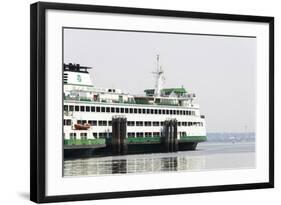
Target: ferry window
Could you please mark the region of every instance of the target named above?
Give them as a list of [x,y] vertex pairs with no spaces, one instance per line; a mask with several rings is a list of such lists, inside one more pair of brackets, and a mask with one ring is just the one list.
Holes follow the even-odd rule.
[[96,112],[100,112],[100,107],[96,107]]
[[108,121],[108,125],[111,126],[112,126],[112,121]]
[[178,111],[177,109],[176,114],[179,115],[179,110]]
[[88,123],[93,126],[96,126],[97,125],[97,121],[95,120],[88,120]]
[[158,114],[158,110],[156,108],[155,110],[155,114]]
[[175,115],[176,114],[176,110],[173,110],[173,114]]
[[145,137],[152,137],[152,133],[150,132],[146,132],[145,135]]
[[87,121],[86,120],[82,120],[82,124],[86,124]]
[[107,133],[105,132],[103,133],[99,133],[99,138],[105,138],[107,135]]
[[110,113],[108,112],[110,112],[110,107],[106,107],[106,112]]
[[183,113],[182,109],[181,111],[180,109],[180,115],[184,114]]
[[90,107],[88,106],[86,106],[86,112],[90,112]]
[[129,126],[135,126],[135,122],[133,121],[128,121],[127,124]]
[[91,106],[91,112],[95,112],[95,107],[93,106]]
[[114,113],[115,112],[115,108],[113,107],[111,107],[111,113]]
[[188,115],[191,115],[191,111],[188,111]]
[[191,126],[193,124],[190,122],[188,122],[188,126]]
[[173,110],[169,110],[169,113],[170,115],[173,114]]
[[72,105],[69,106],[69,111],[74,111],[74,106]]
[[70,133],[70,138],[71,140],[75,140],[76,138],[76,133]]
[[120,108],[122,114],[123,112],[124,114],[124,108]]
[[66,125],[71,125],[71,120],[69,119],[67,120],[66,121]]
[[142,109],[138,109],[138,113],[141,114],[142,113]]
[[128,113],[129,109],[127,108],[125,108],[125,113]]
[[105,107],[101,107],[101,112],[105,112]]
[[85,107],[84,106],[80,106],[80,111],[84,112],[85,111]]
[[129,113],[133,113],[133,108],[130,108],[129,111]]
[[181,126],[181,122],[176,123],[179,125],[177,126]]
[[151,122],[149,121],[145,121],[144,125],[145,123],[145,126],[151,126]]
[[64,105],[64,111],[68,111],[68,106],[66,105]]
[[153,113],[154,115],[154,110],[153,109],[150,110],[152,115]]
[[147,111],[147,114],[150,114],[150,109],[145,110]]
[[153,137],[159,137],[160,133],[158,132],[153,132]]
[[142,113],[145,114],[146,113],[146,109],[142,109]]
[[135,113],[137,113],[137,109],[135,107],[134,112]]
[[75,106],[75,111],[79,111],[79,106]]
[[116,111],[116,113],[119,113],[120,110],[117,106]]
[[103,122],[102,121],[98,121],[98,125],[101,126],[102,126]]
[[93,133],[93,137],[96,138],[97,137],[97,133]]
[[142,132],[138,132],[136,133],[137,137],[143,137],[143,133]]
[[103,126],[107,126],[107,121],[103,121]]
[[162,122],[161,120],[160,125],[163,126],[164,124],[163,120]]
[[82,121],[81,120],[77,120],[77,124],[82,124]]
[[158,121],[154,121],[153,124],[153,126],[159,126],[159,122]]

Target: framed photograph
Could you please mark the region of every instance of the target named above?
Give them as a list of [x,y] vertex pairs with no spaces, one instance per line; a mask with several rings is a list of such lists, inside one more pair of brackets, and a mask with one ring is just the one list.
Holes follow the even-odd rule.
[[31,159],[30,196],[31,200],[38,203],[80,200],[87,200],[189,193],[266,188],[274,188],[274,17],[221,14],[166,10],[39,2],[31,5],[31,112],[30,116],[31,120]]

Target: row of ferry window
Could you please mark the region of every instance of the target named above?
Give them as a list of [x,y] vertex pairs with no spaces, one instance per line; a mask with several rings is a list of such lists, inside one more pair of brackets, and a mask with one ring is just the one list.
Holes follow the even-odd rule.
[[69,105],[64,105],[64,111],[68,111],[85,112],[96,112],[115,113],[120,113],[139,114],[161,114],[180,115],[195,115],[195,111],[185,110],[170,110],[158,109],[138,108],[131,108],[109,107],[89,106],[85,106]]
[[[161,132],[128,132],[127,135],[129,137],[160,137]],[[94,132],[93,134],[92,132],[92,137],[97,138],[106,138],[107,136],[111,136],[112,133],[103,132],[99,133]],[[80,133],[80,138],[83,139],[87,139],[88,135],[88,133]],[[77,135],[77,133],[70,133],[70,139],[76,139]],[[186,132],[179,132],[180,137],[181,136],[185,136],[186,134]]]
[[[161,122],[157,121],[127,121],[127,126],[163,126],[164,124],[164,122],[162,120]],[[79,124],[83,124],[87,123],[91,125],[92,126],[112,126],[112,121],[107,121],[103,120],[99,121],[95,120],[87,120],[89,121],[83,120],[77,120],[78,125]],[[203,122],[189,122],[183,121],[185,122],[177,122],[178,124],[178,126],[203,126]],[[71,125],[71,120],[69,119],[65,120],[64,121],[64,125]]]

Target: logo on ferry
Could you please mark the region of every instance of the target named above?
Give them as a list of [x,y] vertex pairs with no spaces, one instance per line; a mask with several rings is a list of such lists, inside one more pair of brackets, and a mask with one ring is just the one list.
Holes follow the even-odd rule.
[[80,82],[82,81],[82,79],[80,75],[77,75],[77,81]]

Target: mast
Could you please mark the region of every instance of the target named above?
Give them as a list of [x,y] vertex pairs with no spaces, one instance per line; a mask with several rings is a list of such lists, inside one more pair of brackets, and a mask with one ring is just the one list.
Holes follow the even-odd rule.
[[152,73],[155,75],[156,82],[155,83],[155,90],[154,95],[155,97],[159,97],[161,93],[162,88],[164,79],[164,71],[163,71],[161,66],[159,64],[159,54],[157,54],[157,58],[156,71]]

